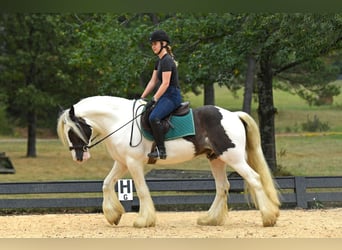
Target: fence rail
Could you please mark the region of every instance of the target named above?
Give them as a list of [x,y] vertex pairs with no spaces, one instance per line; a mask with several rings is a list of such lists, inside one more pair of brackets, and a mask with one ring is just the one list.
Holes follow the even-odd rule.
[[[60,181],[58,182],[24,182],[0,183],[0,209],[39,208],[72,208],[101,207],[102,203],[102,181]],[[281,194],[282,203],[304,208],[308,208],[311,202],[342,202],[342,176],[320,177],[307,177],[298,176],[294,177],[280,177],[276,178]],[[151,192],[153,201],[157,205],[178,205],[201,204],[210,204],[214,200],[215,192],[215,185],[214,180],[210,178],[204,179],[147,179],[147,183]],[[233,204],[242,204],[246,203],[245,194],[243,193],[244,185],[242,178],[230,178],[229,181],[231,185],[228,203]],[[122,202],[127,211],[132,211],[140,205],[136,195],[132,201],[126,201]],[[71,197],[76,195],[80,197]]]

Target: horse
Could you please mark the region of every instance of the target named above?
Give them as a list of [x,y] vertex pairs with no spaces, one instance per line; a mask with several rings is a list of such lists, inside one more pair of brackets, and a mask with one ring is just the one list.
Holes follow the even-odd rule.
[[[249,193],[256,208],[260,209],[263,227],[274,226],[279,215],[279,193],[262,151],[258,126],[251,116],[244,112],[238,111],[233,112],[214,105],[204,105],[204,106],[192,109],[196,134],[165,141],[167,159],[157,159],[155,164],[160,165],[181,163],[202,155],[207,156],[215,182],[216,195],[208,211],[197,219],[197,225],[203,225],[214,226],[223,225],[228,214],[227,196],[230,186],[226,171],[227,164],[231,167],[243,178]],[[105,217],[109,224],[118,225],[125,211],[115,192],[114,186],[119,179],[128,172],[132,177],[140,204],[138,214],[133,224],[136,228],[151,227],[156,226],[156,211],[144,175],[144,167],[148,162],[148,156],[153,142],[141,135],[141,121],[137,118],[143,111],[139,112],[139,107],[144,106],[147,102],[141,99],[137,100],[111,96],[92,96],[81,100],[62,112],[58,119],[57,126],[57,132],[60,139],[64,144],[69,146],[73,159],[81,164],[90,158],[90,148],[98,143],[103,142],[114,162],[113,167],[105,178],[102,185],[103,197],[102,209]],[[97,138],[102,138],[99,142]]]

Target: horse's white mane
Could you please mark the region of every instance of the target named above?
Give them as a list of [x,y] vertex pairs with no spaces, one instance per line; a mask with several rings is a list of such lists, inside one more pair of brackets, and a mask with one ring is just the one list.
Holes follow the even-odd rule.
[[124,98],[111,96],[91,96],[93,97],[88,97],[81,100],[77,103],[74,105],[75,109],[75,115],[79,117],[82,117],[87,114],[92,113],[101,113],[110,111],[114,110],[118,108],[121,108],[127,103],[132,101]]
[[[94,130],[98,130],[97,125],[87,118],[91,114],[101,115],[110,112],[115,112],[119,109],[125,111],[123,107],[127,106],[131,107],[130,104],[134,100],[131,100],[119,97],[109,96],[92,96],[81,100],[74,105],[75,111],[75,116],[80,117],[86,120],[87,124],[89,124]],[[64,132],[64,127],[66,126],[71,127],[76,134],[84,141],[83,134],[75,124],[69,117],[69,109],[66,109],[60,116],[57,123],[57,132],[59,137],[64,144],[66,144],[67,140],[66,136]]]
[[69,108],[68,110],[64,110],[62,114],[59,117],[57,121],[57,133],[59,138],[65,146],[67,142],[66,136],[64,132],[64,126],[68,123],[69,127],[70,122],[67,120],[70,120],[69,115],[68,116]]

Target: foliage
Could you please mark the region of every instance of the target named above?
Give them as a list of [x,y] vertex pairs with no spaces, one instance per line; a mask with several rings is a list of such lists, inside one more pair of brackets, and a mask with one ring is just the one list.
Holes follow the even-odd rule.
[[59,23],[62,19],[60,15],[32,14],[2,14],[0,19],[3,30],[0,34],[2,43],[2,55],[0,59],[1,68],[0,81],[8,98],[8,108],[11,115],[26,121],[26,114],[33,111],[43,118],[50,117],[51,107],[57,107],[57,104],[62,103],[69,98],[65,94],[65,90],[70,83],[66,82],[64,54],[66,50],[62,47],[68,40],[67,35],[60,30]]
[[257,87],[259,107],[258,111],[260,128],[262,145],[266,160],[273,171],[276,167],[275,132],[274,117],[277,111],[274,106],[273,93],[273,79],[286,71],[302,64],[311,62],[315,60],[319,57],[327,55],[331,51],[341,49],[342,41],[342,20],[341,15],[321,14],[287,14],[279,13],[271,14],[258,13],[250,15],[248,14],[242,16],[246,21],[247,25],[244,33],[253,38],[244,44],[247,51],[255,56],[257,63]]
[[[67,107],[81,98],[96,94],[136,97],[148,81],[156,58],[151,51],[148,39],[149,34],[156,29],[165,29],[172,39],[172,44],[179,66],[179,74],[183,93],[190,92],[199,93],[204,85],[211,85],[215,83],[235,91],[241,87],[246,71],[246,58],[252,54],[257,61],[256,73],[259,88],[254,89],[265,94],[259,96],[259,106],[261,110],[274,112],[272,97],[273,78],[282,81],[282,88],[294,92],[313,104],[317,104],[317,96],[339,94],[339,88],[327,84],[340,67],[339,63],[330,67],[334,62],[322,61],[321,56],[334,54],[336,58],[335,62],[339,62],[338,51],[341,47],[342,18],[340,14],[278,13],[123,13],[42,14],[33,13],[8,14],[2,13],[0,20],[0,82],[6,98],[8,115],[25,121],[28,111],[38,114],[38,123],[49,121],[54,125],[59,105]],[[268,127],[260,132],[273,130],[260,120],[262,127]],[[267,116],[267,120],[272,120],[272,116]]]
[[13,133],[13,128],[12,128],[10,123],[7,117],[6,111],[5,108],[1,102],[0,103],[0,134],[5,135],[9,135]]
[[315,114],[313,119],[312,121],[308,115],[307,120],[307,122],[303,123],[302,122],[302,127],[303,131],[314,132],[318,132],[316,131],[322,132],[330,130],[330,127],[328,123],[326,122],[321,122],[319,118],[318,118]]
[[[27,123],[28,131],[28,147],[27,156],[32,157],[36,156],[35,144],[37,120],[42,122],[49,121],[54,125],[58,111],[58,104],[62,105],[69,102],[75,98],[72,94],[82,92],[82,88],[77,89],[78,81],[73,81],[75,77],[74,73],[67,64],[68,53],[73,43],[73,37],[69,31],[66,21],[68,18],[58,14],[25,14],[27,13],[8,14],[2,13],[0,16],[0,28],[1,26],[0,39],[1,43],[0,48],[1,52],[0,63],[1,67],[0,80],[1,84],[8,99],[7,104],[9,114],[23,124]],[[66,96],[66,88],[69,92]]]
[[319,200],[315,199],[317,198],[315,197],[312,199],[312,203],[310,204],[312,209],[322,209],[324,208],[324,204]]
[[[88,95],[105,94],[129,97],[139,93],[149,79],[155,58],[149,47],[148,36],[154,29],[166,29],[172,39],[172,44],[179,67],[182,92],[193,91],[197,94],[204,84],[218,83],[235,91],[241,87],[246,68],[245,61],[248,54],[253,53],[258,61],[263,57],[271,57],[274,74],[280,78],[288,76],[281,72],[290,70],[292,66],[316,57],[326,51],[334,49],[338,44],[328,44],[341,34],[335,32],[340,26],[341,19],[339,15],[239,13],[145,13],[99,14],[2,14],[2,25],[6,31],[1,33],[6,51],[1,58],[1,64],[5,66],[1,78],[10,94],[11,106],[14,99],[21,99],[17,106],[36,107],[40,110],[50,106],[67,105],[77,99]],[[312,95],[307,94],[299,88],[296,92],[304,98],[310,99]],[[30,64],[34,66],[33,79],[27,79]],[[304,71],[309,76],[309,71],[304,67],[299,70],[297,75]],[[307,80],[305,90],[312,84],[317,84]],[[321,68],[316,67],[316,71],[322,72]],[[65,89],[71,94],[65,96]],[[19,56],[21,60],[13,60]],[[334,88],[333,95],[338,92]],[[312,76],[310,80],[318,78]],[[320,82],[319,86],[326,86]],[[17,51],[16,46],[21,47]]]
[[[104,14],[105,15],[78,16],[80,23],[74,24],[77,38],[82,41],[82,46],[78,47],[71,53],[69,63],[79,69],[83,69],[83,77],[90,79],[95,85],[99,94],[104,94],[127,97],[132,96],[132,91],[137,93],[141,92],[139,85],[142,76],[146,67],[149,67],[149,74],[152,70],[151,55],[145,53],[144,45],[148,43],[148,34],[146,22],[151,24],[151,20],[142,14],[133,15],[125,14],[120,15],[114,14]],[[137,21],[140,25],[134,25]]]
[[[335,95],[339,93],[335,86],[333,91],[331,87],[327,85],[330,81],[336,79],[339,70],[338,66],[328,62],[325,57],[333,54],[338,55],[335,51],[340,51],[342,38],[341,30],[342,24],[342,17],[338,14],[306,14],[298,13],[284,14],[280,13],[270,14],[259,13],[240,15],[244,20],[241,32],[241,37],[237,40],[240,45],[240,49],[249,50],[256,58],[260,65],[257,73],[264,76],[268,70],[271,76],[282,82],[282,89],[294,92],[310,102],[312,102],[312,97],[320,91],[333,93],[331,94]],[[339,60],[337,55],[335,62]],[[318,85],[320,90],[316,90]]]
[[[187,14],[177,14],[175,18],[170,18],[163,23],[164,28],[169,30],[177,45],[176,49],[180,55],[180,73],[186,90],[199,88],[205,84],[210,84],[217,83],[221,86],[226,86],[232,90],[236,90],[236,82],[233,80],[240,75],[240,68],[243,57],[231,44],[231,37],[233,36],[238,25],[233,15],[228,13],[224,14],[211,13],[205,14]],[[191,85],[191,88],[186,87]]]
[[99,18],[92,17],[85,20],[80,26],[76,28],[77,34],[83,42],[82,46],[73,51],[70,63],[87,70],[86,75],[96,83],[102,94],[110,94],[122,96],[130,96],[130,91],[141,93],[141,89],[147,83],[151,74],[156,57],[151,52],[147,36],[155,29],[166,29],[172,40],[172,44],[176,59],[179,63],[179,75],[183,92],[192,91],[197,92],[205,84],[212,84],[216,82],[229,87],[234,90],[238,88],[235,82],[231,80],[240,75],[240,71],[237,68],[241,60],[233,47],[229,46],[229,40],[226,35],[232,33],[231,22],[233,21],[230,14],[178,14],[123,14],[119,15],[107,14]]
[[323,58],[319,58],[310,62],[304,63],[291,69],[287,70],[287,72],[281,74],[277,77],[282,81],[274,86],[287,91],[296,94],[305,100],[311,105],[318,105],[327,104],[324,102],[324,98],[332,100],[333,96],[336,96],[340,94],[340,87],[335,85],[330,84],[330,82],[334,81],[339,73],[340,72],[338,66],[328,64],[321,59]]

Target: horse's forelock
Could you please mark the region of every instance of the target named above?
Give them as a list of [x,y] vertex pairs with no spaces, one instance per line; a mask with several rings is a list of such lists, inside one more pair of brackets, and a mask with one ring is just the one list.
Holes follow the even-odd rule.
[[77,136],[81,139],[86,143],[88,143],[88,142],[87,138],[85,138],[83,133],[82,132],[73,120],[72,121],[69,115],[69,110],[65,110],[58,120],[57,132],[60,139],[65,146],[67,143],[67,135],[66,135],[64,130],[65,126],[67,126],[71,128]]

